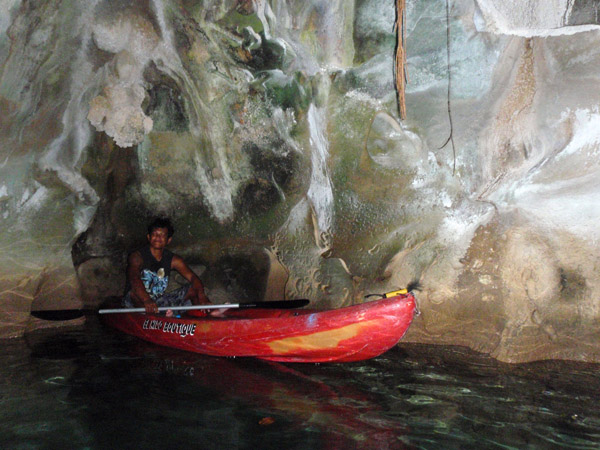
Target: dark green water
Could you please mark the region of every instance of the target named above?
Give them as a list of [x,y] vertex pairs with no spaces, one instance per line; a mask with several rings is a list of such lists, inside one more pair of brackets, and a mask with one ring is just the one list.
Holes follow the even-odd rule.
[[156,347],[110,330],[92,320],[82,327],[31,333],[24,339],[4,340],[0,366],[0,449],[404,449],[600,449],[600,365],[548,362],[520,365],[505,365],[462,348],[413,345],[403,345],[378,358],[363,363],[310,365],[269,363],[248,359],[220,359]]

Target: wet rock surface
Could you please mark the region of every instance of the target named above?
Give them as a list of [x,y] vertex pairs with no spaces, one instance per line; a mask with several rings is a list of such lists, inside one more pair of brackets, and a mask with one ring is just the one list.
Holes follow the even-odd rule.
[[12,336],[41,325],[29,318],[29,310],[98,304],[103,298],[123,291],[126,254],[144,243],[146,220],[155,215],[170,215],[177,230],[171,247],[198,270],[217,301],[298,298],[310,298],[314,307],[337,307],[363,301],[365,295],[394,290],[418,279],[424,287],[418,296],[421,313],[407,334],[407,341],[465,345],[508,362],[552,358],[600,361],[599,332],[598,220],[600,120],[598,22],[593,2],[503,2],[487,0],[453,2],[447,11],[444,1],[407,1],[406,41],[408,57],[407,120],[399,122],[393,76],[394,2],[362,1],[252,2],[120,1],[68,2],[11,0],[0,19],[0,207],[2,259],[1,336]]

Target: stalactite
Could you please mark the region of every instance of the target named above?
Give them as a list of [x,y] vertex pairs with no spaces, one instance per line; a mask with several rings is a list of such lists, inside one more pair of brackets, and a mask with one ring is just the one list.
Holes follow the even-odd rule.
[[406,0],[396,0],[396,18],[395,27],[397,35],[397,41],[395,59],[395,81],[398,100],[398,105],[400,117],[403,121],[406,117],[405,90],[405,86],[407,82],[406,62],[405,39],[404,32]]

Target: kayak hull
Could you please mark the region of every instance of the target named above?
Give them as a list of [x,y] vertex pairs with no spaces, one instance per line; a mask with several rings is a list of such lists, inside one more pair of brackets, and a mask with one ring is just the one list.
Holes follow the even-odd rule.
[[364,360],[380,355],[398,343],[409,327],[415,311],[415,298],[410,293],[389,298],[333,310],[279,309],[230,309],[219,317],[195,317],[194,310],[180,318],[168,318],[162,315],[128,313],[106,314],[101,318],[108,326],[155,344],[214,356],[237,357],[253,357],[267,360],[285,362],[348,362]]

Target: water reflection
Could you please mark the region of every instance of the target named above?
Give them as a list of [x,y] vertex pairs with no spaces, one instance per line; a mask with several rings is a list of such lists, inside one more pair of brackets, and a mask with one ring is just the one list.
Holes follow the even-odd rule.
[[267,363],[258,360],[214,358],[157,347],[89,322],[85,327],[29,334],[26,340],[7,340],[0,372],[2,379],[0,448],[140,448],[281,449],[422,448],[426,449],[537,448],[599,448],[600,428],[598,365],[557,362],[543,362],[515,366],[503,364],[461,348],[412,345],[401,346],[376,359],[362,363],[313,365]]
[[[120,388],[119,397],[126,395],[128,408],[132,408],[132,402],[138,402],[129,413],[137,416],[148,415],[147,421],[151,423],[176,420],[173,424],[185,437],[182,443],[198,434],[212,434],[219,443],[205,448],[281,448],[281,441],[285,442],[284,448],[374,448],[403,448],[397,438],[402,432],[396,421],[388,421],[372,414],[379,408],[364,393],[350,389],[339,392],[324,382],[306,375],[292,367],[248,359],[227,359],[206,357],[154,347],[142,342],[133,342],[129,348],[131,359],[127,362],[106,357],[103,361],[103,371],[111,371],[110,381],[129,387],[125,392]],[[90,397],[89,383],[84,388],[72,392],[83,401]],[[94,374],[81,371],[74,375],[79,379],[94,379]],[[161,411],[156,418],[148,411]],[[110,398],[106,403],[112,405],[117,399]],[[96,393],[94,403],[99,399]]]

